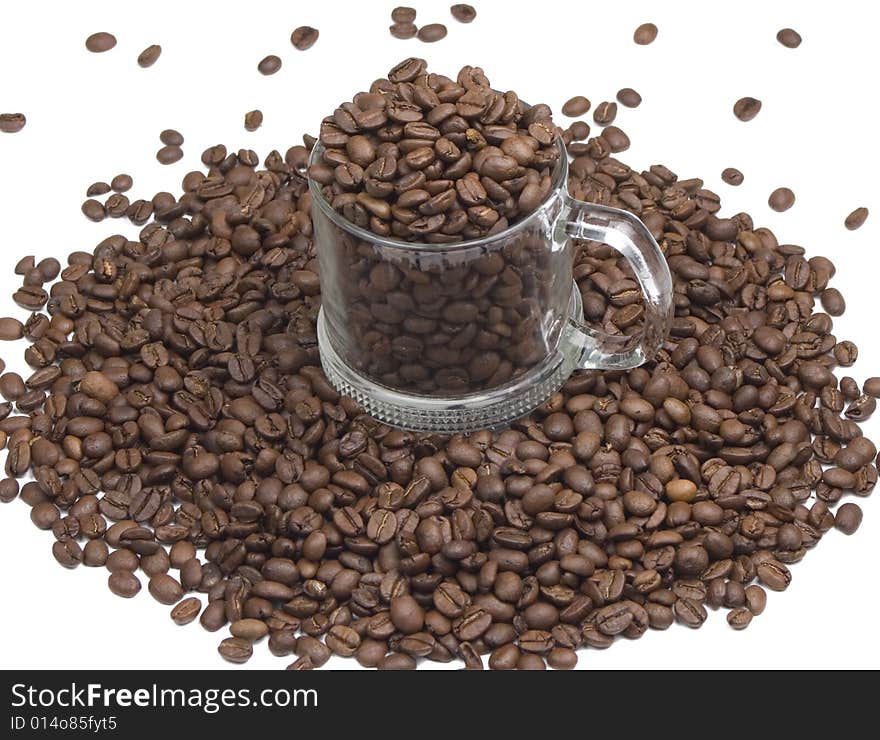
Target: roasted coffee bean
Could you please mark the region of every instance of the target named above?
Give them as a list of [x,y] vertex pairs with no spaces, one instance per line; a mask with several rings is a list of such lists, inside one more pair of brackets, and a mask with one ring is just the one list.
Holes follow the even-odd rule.
[[744,607],[737,607],[728,612],[727,617],[728,624],[734,629],[739,630],[745,629],[751,622],[753,615],[751,611]]
[[849,535],[855,533],[861,524],[863,513],[858,504],[852,503],[846,503],[839,507],[835,514],[834,523],[836,528],[845,534]]
[[201,600],[195,597],[188,597],[177,604],[171,611],[170,615],[175,624],[182,626],[191,623],[198,617],[201,610],[202,604]]
[[183,591],[179,583],[172,577],[164,573],[160,573],[150,578],[148,585],[148,590],[153,597],[162,604],[171,605],[179,601],[183,596]]
[[869,212],[867,208],[863,207],[859,207],[852,211],[846,218],[844,222],[845,227],[849,230],[855,230],[861,227],[867,219]]
[[732,167],[722,170],[721,177],[724,182],[732,186],[740,186],[744,180],[743,173],[737,169]]
[[263,119],[263,113],[259,110],[252,110],[245,114],[244,121],[244,126],[247,131],[255,131],[262,125]]
[[593,114],[593,118],[596,123],[603,126],[610,124],[615,120],[617,112],[617,104],[614,102],[602,102],[597,105]]
[[755,118],[760,111],[762,106],[761,101],[752,97],[743,97],[736,101],[733,108],[734,115],[740,120],[745,122],[750,121]]
[[477,14],[475,9],[471,5],[465,4],[455,4],[450,7],[450,11],[452,15],[458,22],[467,24],[472,22],[476,17]]
[[132,598],[141,590],[141,584],[137,577],[129,571],[115,571],[109,576],[108,583],[110,590],[116,595],[125,598]]
[[4,317],[0,319],[0,341],[11,341],[19,339],[24,336],[24,328],[20,321],[14,318],[8,317]]
[[161,142],[165,145],[179,147],[184,143],[184,136],[174,129],[166,129],[161,132],[159,137]]
[[782,591],[786,589],[791,580],[791,575],[788,569],[784,564],[774,560],[770,559],[760,563],[757,567],[757,576],[761,583],[772,590],[777,591]]
[[218,647],[219,654],[226,660],[233,663],[240,664],[246,663],[253,656],[253,648],[250,641],[237,637],[231,637],[223,640]]
[[258,71],[262,74],[267,76],[274,74],[279,71],[282,65],[282,60],[277,55],[268,55],[261,60],[258,64]]
[[313,46],[317,40],[319,35],[319,31],[313,27],[307,26],[302,26],[296,28],[292,33],[290,38],[292,46],[301,51],[307,50]]
[[0,116],[0,132],[7,133],[16,133],[22,130],[26,124],[26,116],[21,113],[2,113]]
[[17,497],[19,493],[19,482],[14,478],[6,478],[1,480],[0,481],[0,502],[5,503],[9,503]]
[[389,26],[389,31],[391,35],[398,39],[404,40],[414,38],[418,32],[418,28],[413,22],[396,22]]
[[591,108],[591,102],[585,97],[579,95],[571,98],[562,105],[562,114],[569,117],[579,117],[586,113]]
[[417,12],[416,9],[406,6],[397,6],[391,12],[391,17],[394,22],[399,23],[410,23],[414,22],[417,16]]
[[622,88],[616,93],[616,98],[619,103],[625,107],[630,108],[636,108],[642,103],[642,96],[635,90],[631,88]]
[[89,219],[96,222],[102,221],[106,216],[106,212],[104,206],[99,201],[90,198],[83,202],[81,209],[82,213]]
[[774,211],[781,212],[786,211],[794,205],[795,199],[795,195],[789,188],[781,187],[772,192],[768,200],[768,204]]
[[652,43],[656,38],[658,34],[658,29],[656,25],[652,23],[643,23],[636,28],[633,37],[634,42],[639,45],[647,45]]
[[420,41],[431,43],[441,40],[446,37],[448,31],[447,30],[446,26],[440,23],[431,23],[419,28],[417,35]]
[[172,164],[180,160],[183,156],[183,152],[179,146],[167,145],[159,149],[156,155],[156,158],[160,164],[167,165]]
[[156,44],[152,44],[144,49],[137,58],[138,65],[143,68],[150,68],[159,58],[162,51],[162,47]]
[[794,29],[788,28],[783,28],[777,33],[776,38],[780,44],[788,48],[796,48],[801,44],[802,40],[801,36]]
[[105,52],[115,47],[117,42],[116,38],[112,34],[105,32],[97,32],[87,37],[85,43],[86,49],[91,52],[96,53],[100,53]]

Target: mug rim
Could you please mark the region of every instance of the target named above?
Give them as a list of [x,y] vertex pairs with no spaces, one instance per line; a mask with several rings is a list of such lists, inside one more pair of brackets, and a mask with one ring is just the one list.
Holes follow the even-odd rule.
[[[350,221],[333,209],[322,193],[320,185],[306,174],[312,200],[335,225],[365,241],[370,241],[375,245],[418,252],[445,253],[482,247],[502,239],[507,239],[526,229],[533,220],[544,212],[546,206],[561,192],[565,192],[569,167],[567,150],[561,136],[556,135],[555,144],[560,153],[552,186],[547,195],[531,213],[521,220],[496,233],[475,239],[447,243],[413,242],[379,235]],[[308,164],[309,168],[326,148],[317,140],[310,154]]]

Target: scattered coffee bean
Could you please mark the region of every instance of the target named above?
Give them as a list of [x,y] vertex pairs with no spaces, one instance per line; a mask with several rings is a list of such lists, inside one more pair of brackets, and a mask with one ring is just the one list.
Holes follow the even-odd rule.
[[603,102],[598,104],[593,113],[593,118],[596,123],[603,126],[610,124],[615,120],[617,113],[617,104],[614,102]]
[[0,502],[4,503],[8,503],[14,500],[19,495],[19,482],[14,478],[6,478],[1,480],[0,481]]
[[867,219],[869,212],[867,208],[863,207],[859,207],[851,212],[846,218],[844,224],[848,230],[855,230],[861,227]]
[[159,58],[162,51],[162,46],[154,44],[145,48],[139,55],[137,59],[138,65],[143,68],[150,68]]
[[123,598],[132,598],[141,590],[141,584],[138,578],[132,573],[128,571],[117,571],[111,573],[108,580],[108,584],[110,589],[114,594]]
[[783,28],[777,33],[776,38],[780,44],[788,48],[796,48],[801,44],[802,40],[801,36],[794,30],[790,28]]
[[446,26],[440,23],[433,23],[420,27],[417,33],[417,35],[420,41],[427,43],[433,43],[445,38],[448,32]]
[[631,88],[622,88],[617,93],[616,98],[619,103],[625,107],[630,108],[636,108],[642,103],[642,96],[635,90]]
[[253,645],[247,640],[236,637],[231,637],[223,640],[218,647],[219,654],[226,660],[232,663],[241,664],[245,663],[253,656]]
[[743,97],[736,101],[733,108],[734,115],[740,120],[746,122],[750,121],[756,117],[760,111],[762,106],[762,102],[752,97]]
[[106,216],[106,212],[104,206],[99,201],[90,198],[83,202],[81,209],[82,213],[89,219],[96,222],[102,221]]
[[183,626],[192,622],[198,617],[201,610],[202,604],[201,600],[195,597],[189,597],[176,604],[171,610],[170,615],[175,624]]
[[244,121],[244,126],[246,130],[252,132],[257,130],[262,125],[263,119],[263,115],[260,110],[256,109],[245,114]]
[[795,199],[795,195],[793,191],[786,187],[780,187],[773,191],[769,197],[768,202],[769,206],[775,211],[780,212],[786,211],[794,205]]
[[845,534],[850,535],[856,532],[860,525],[862,520],[863,514],[861,507],[857,504],[853,503],[845,503],[838,508],[834,518],[834,527]]
[[174,129],[166,129],[161,132],[159,137],[161,142],[167,146],[180,147],[184,142],[184,136]]
[[261,60],[258,64],[258,71],[262,74],[267,76],[274,74],[280,70],[282,65],[282,60],[277,55],[268,55]]
[[562,114],[568,117],[578,117],[586,113],[591,106],[590,100],[583,96],[576,96],[569,99],[562,107]]
[[17,319],[10,317],[4,317],[0,319],[0,341],[11,341],[19,339],[24,336],[24,328],[21,322]]
[[749,609],[744,607],[737,607],[728,612],[727,617],[728,624],[734,629],[739,630],[745,629],[751,622],[753,615]]
[[0,116],[0,132],[7,133],[16,133],[22,130],[26,124],[26,118],[24,114],[20,113],[2,113]]
[[731,186],[740,186],[744,180],[744,174],[736,168],[730,167],[723,170],[721,174],[722,181]]
[[156,155],[156,159],[163,165],[170,165],[180,160],[183,156],[183,151],[179,146],[171,145],[166,145],[159,149]]
[[396,23],[413,23],[417,16],[417,11],[413,8],[405,6],[398,6],[392,10],[391,15],[392,20]]
[[403,40],[410,39],[416,36],[418,32],[418,28],[414,23],[408,22],[398,22],[389,26],[389,31],[395,38]]
[[92,197],[106,194],[111,191],[111,186],[107,183],[100,181],[98,181],[89,186],[86,192],[87,197],[91,198]]
[[110,188],[117,193],[123,193],[129,191],[133,184],[133,180],[131,176],[126,174],[120,174],[111,179]]
[[477,14],[475,9],[471,5],[465,4],[455,4],[450,7],[450,11],[455,20],[461,23],[470,23],[475,19]]
[[98,32],[91,35],[86,39],[85,44],[88,51],[95,53],[100,53],[105,52],[115,47],[117,42],[116,38],[112,34],[105,32]]
[[643,23],[636,28],[633,37],[634,42],[639,45],[647,45],[652,43],[656,38],[658,34],[658,29],[656,25],[652,23]]
[[319,35],[319,31],[313,27],[307,26],[302,26],[295,29],[291,35],[291,42],[294,47],[301,51],[307,50],[313,46],[317,40]]

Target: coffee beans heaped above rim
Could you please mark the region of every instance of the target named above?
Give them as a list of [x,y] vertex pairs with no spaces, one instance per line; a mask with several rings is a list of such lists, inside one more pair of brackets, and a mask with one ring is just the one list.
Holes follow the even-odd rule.
[[[834,366],[853,362],[855,346],[832,336],[833,319],[846,309],[830,261],[778,240],[744,213],[722,218],[720,199],[697,179],[682,180],[661,164],[639,173],[610,156],[608,128],[585,144],[575,141],[569,128],[570,190],[574,197],[632,210],[663,245],[678,297],[671,337],[655,360],[630,372],[579,372],[532,415],[504,431],[442,437],[392,430],[363,415],[354,402],[337,394],[320,371],[314,323],[320,297],[304,168],[313,139],[267,158],[262,170],[253,151],[210,147],[201,157],[209,171],[187,173],[180,197],[161,192],[151,200],[157,218],[133,240],[113,235],[90,252],[75,252],[62,265],[25,256],[15,267],[24,282],[14,300],[30,312],[27,322],[0,318],[0,337],[26,336],[32,375],[0,374],[0,433],[11,477],[33,472],[31,482],[0,481],[0,501],[24,500],[35,525],[54,534],[53,556],[63,567],[108,567],[110,590],[129,599],[141,590],[140,568],[154,599],[176,605],[171,618],[216,630],[231,625],[218,651],[227,661],[244,662],[267,632],[270,652],[298,656],[291,669],[317,668],[336,653],[379,668],[414,668],[418,659],[463,660],[467,667],[518,668],[573,667],[579,646],[608,647],[618,634],[631,639],[674,622],[699,628],[711,609],[724,607],[730,627],[740,630],[765,609],[766,591],[788,588],[791,570],[832,526],[851,534],[862,520],[860,506],[835,506],[845,494],[866,496],[877,482],[876,449],[857,425],[874,411],[880,383],[835,377]],[[618,255],[604,245],[580,243],[575,272],[587,319],[603,325],[631,306],[632,279]],[[813,312],[816,296],[827,313]]]
[[360,93],[322,121],[319,140],[324,147],[323,161],[309,168],[309,176],[321,185],[330,205],[350,221],[379,234],[408,240],[447,243],[476,238],[502,230],[533,211],[544,200],[551,186],[550,174],[558,159],[557,130],[546,104],[525,109],[515,92],[496,93],[481,68],[463,67],[456,79],[428,74],[425,60],[410,57],[393,68],[386,78],[374,82],[369,93]]

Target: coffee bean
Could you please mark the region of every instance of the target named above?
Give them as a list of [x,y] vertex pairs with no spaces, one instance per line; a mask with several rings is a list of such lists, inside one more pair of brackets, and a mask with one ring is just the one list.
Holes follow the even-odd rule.
[[755,118],[760,111],[762,106],[761,101],[751,97],[743,97],[736,101],[733,108],[734,115],[740,120],[745,122],[750,121]]
[[112,179],[110,185],[112,190],[118,193],[123,193],[129,190],[133,184],[133,180],[131,176],[126,174],[119,174]]
[[245,663],[253,656],[253,648],[251,643],[247,640],[236,637],[231,637],[223,640],[218,647],[218,651],[223,658],[229,662],[239,664]]
[[852,211],[846,218],[844,224],[848,230],[855,230],[861,227],[865,222],[869,214],[868,209],[864,207],[859,207]]
[[616,117],[617,111],[617,104],[614,102],[603,102],[598,104],[593,114],[593,118],[596,123],[600,125],[605,126],[613,122]]
[[109,193],[112,189],[108,183],[98,181],[88,187],[86,194],[89,198]]
[[784,564],[774,560],[770,559],[760,563],[757,567],[757,575],[760,582],[772,590],[777,591],[782,591],[786,589],[791,580],[791,575],[788,569]]
[[643,23],[636,28],[633,37],[634,42],[639,45],[647,45],[652,43],[656,38],[658,33],[658,29],[656,25],[652,23]]
[[392,599],[390,605],[390,613],[391,619],[395,627],[406,634],[410,634],[421,630],[424,623],[424,611],[418,603],[412,596],[404,595]]
[[260,640],[268,635],[269,629],[265,622],[259,619],[251,618],[244,618],[233,622],[230,626],[230,633],[235,637],[244,639],[250,642],[255,642]]
[[753,617],[752,613],[748,608],[742,607],[737,607],[728,612],[727,617],[728,624],[735,630],[741,630],[747,628]]
[[676,620],[683,625],[693,628],[698,628],[704,623],[708,616],[705,607],[698,601],[686,598],[678,598],[673,605],[673,612]]
[[244,121],[244,126],[247,131],[255,131],[262,125],[263,115],[260,110],[252,110],[245,114]]
[[64,567],[69,568],[73,568],[79,565],[83,559],[83,552],[79,544],[73,539],[65,539],[53,543],[52,552],[57,562]]
[[852,503],[846,503],[839,507],[835,515],[834,526],[843,533],[849,535],[854,534],[861,524],[863,513],[858,504]]
[[156,158],[160,164],[167,165],[172,164],[180,160],[183,156],[183,152],[179,146],[167,145],[159,149],[156,154]]
[[267,76],[274,74],[279,71],[282,65],[282,60],[277,55],[268,55],[261,60],[258,64],[258,71],[262,74]]
[[110,589],[114,594],[123,598],[132,598],[141,590],[141,584],[137,577],[132,573],[128,571],[115,571],[109,576],[108,583]]
[[841,293],[835,288],[826,288],[820,295],[820,299],[822,306],[828,314],[835,317],[842,315],[845,310],[845,302]]
[[24,336],[24,328],[20,321],[14,318],[8,317],[2,317],[0,320],[0,340],[5,341],[11,341],[19,339]]
[[744,180],[744,176],[737,168],[730,167],[723,170],[721,176],[724,182],[732,186],[740,186]]
[[201,610],[202,604],[201,600],[195,597],[188,597],[180,602],[172,608],[170,615],[175,624],[183,626],[192,622],[198,617]]
[[420,27],[417,34],[420,41],[428,43],[436,42],[446,37],[447,33],[447,29],[445,25],[438,23],[433,23]]
[[636,108],[642,103],[642,96],[635,90],[631,88],[622,88],[617,93],[616,98],[619,103],[625,107],[630,108]]
[[153,597],[162,604],[171,605],[179,601],[183,596],[183,591],[179,583],[172,577],[164,573],[160,573],[150,578],[148,585],[148,590]]
[[455,20],[461,23],[470,23],[476,18],[476,10],[471,5],[465,4],[455,4],[450,7],[450,11]]
[[410,23],[414,22],[417,16],[417,11],[413,8],[405,6],[397,6],[391,12],[391,18],[396,23]]
[[105,32],[96,32],[88,37],[85,42],[87,50],[94,53],[100,53],[105,52],[115,47],[117,40],[112,34]]
[[159,137],[161,142],[167,146],[180,147],[184,142],[184,136],[174,129],[166,129],[161,132]]
[[396,22],[389,26],[389,31],[395,38],[403,40],[410,39],[416,36],[418,32],[417,26],[411,22]]
[[137,58],[138,65],[143,68],[150,68],[159,58],[163,48],[157,44],[152,44],[144,49]]
[[81,209],[82,213],[91,221],[98,222],[102,221],[106,216],[106,212],[104,206],[98,201],[94,199],[88,199],[82,203]]
[[0,132],[7,133],[16,133],[22,130],[26,124],[26,116],[21,113],[2,113],[0,116]]
[[1,480],[0,481],[0,502],[5,503],[9,503],[17,497],[19,493],[19,482],[14,478],[6,478]]
[[777,33],[776,38],[779,43],[788,48],[796,48],[801,44],[802,40],[801,36],[794,30],[790,28],[783,28]]
[[89,567],[101,567],[105,565],[109,554],[108,546],[102,539],[92,539],[87,542],[83,548],[83,564]]
[[585,97],[580,95],[571,98],[562,105],[562,113],[568,117],[578,117],[584,114],[590,109],[591,105],[590,101]]
[[312,47],[317,40],[319,35],[319,31],[309,26],[302,26],[296,28],[292,33],[290,38],[292,46],[301,51],[307,50]]
[[772,192],[768,200],[768,204],[774,211],[781,212],[786,211],[794,205],[795,199],[795,194],[789,188],[781,187]]

